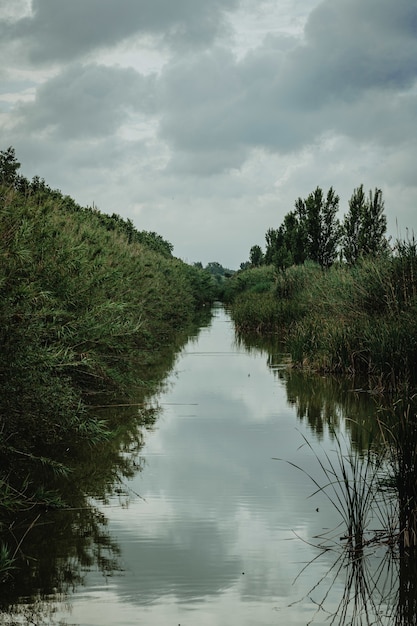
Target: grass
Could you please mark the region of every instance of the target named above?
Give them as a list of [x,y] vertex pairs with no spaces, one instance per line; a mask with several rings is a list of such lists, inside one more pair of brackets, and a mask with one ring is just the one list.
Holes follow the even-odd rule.
[[[132,385],[151,385],[154,368],[167,348],[174,346],[178,335],[190,322],[203,303],[212,301],[215,296],[213,281],[204,271],[186,264],[172,256],[172,246],[154,233],[141,233],[117,216],[105,216],[98,211],[80,207],[68,198],[44,186],[38,191],[27,182],[24,192],[12,186],[0,186],[0,383],[2,390],[0,401],[0,502],[13,510],[19,501],[35,502],[40,485],[26,483],[27,476],[36,475],[48,493],[48,483],[69,470],[65,455],[70,441],[73,448],[85,441],[92,447],[113,436],[110,427],[88,408],[98,394],[110,391],[127,402]],[[20,493],[21,497],[10,500],[10,493]]]
[[[392,392],[407,389],[411,391],[417,386],[417,326],[415,322],[417,315],[417,244],[413,239],[407,242],[398,242],[392,253],[360,260],[356,265],[336,264],[326,271],[311,263],[291,267],[280,273],[264,267],[243,272],[232,277],[230,289],[232,317],[240,329],[279,333],[286,338],[286,347],[292,358],[293,365],[327,373],[345,374],[366,379],[372,388]],[[261,284],[267,274],[270,278],[269,289],[256,291],[256,284]]]
[[317,613],[326,612],[325,606],[331,587],[345,577],[344,591],[335,611],[326,615],[329,623],[350,624],[415,624],[417,601],[415,558],[417,547],[417,423],[416,398],[398,401],[391,410],[380,409],[379,432],[363,454],[355,450],[341,435],[333,434],[335,445],[334,456],[324,451],[316,451],[304,436],[304,443],[314,454],[322,475],[322,480],[316,478],[309,472],[291,462],[292,466],[303,472],[314,485],[312,496],[322,492],[340,515],[342,532],[339,526],[315,538],[318,550],[335,553],[335,561],[307,595],[311,601],[320,586],[323,590],[323,599],[317,603]]
[[[319,493],[323,494],[340,515],[343,531],[337,530],[337,542],[342,539],[352,552],[361,552],[365,546],[383,540],[391,543],[395,540],[391,522],[387,523],[387,503],[380,489],[381,482],[385,476],[386,468],[386,460],[384,455],[375,451],[371,442],[365,452],[360,453],[352,448],[347,440],[336,432],[332,431],[332,439],[335,445],[334,458],[327,451],[317,452],[307,438],[303,436],[304,445],[312,451],[322,472],[323,480],[316,479],[312,474],[292,462],[287,460],[290,465],[303,472],[316,488],[309,497],[313,497]],[[375,528],[375,518],[379,524]],[[331,544],[335,543],[332,537]]]

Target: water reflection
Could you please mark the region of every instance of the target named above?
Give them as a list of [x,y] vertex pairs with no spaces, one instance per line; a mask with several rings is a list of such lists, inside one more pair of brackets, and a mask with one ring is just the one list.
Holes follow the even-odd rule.
[[[315,624],[367,623],[365,611],[374,604],[373,613],[390,625],[403,614],[411,615],[413,601],[406,598],[413,572],[386,549],[373,544],[358,554],[341,542],[340,517],[321,492],[312,496],[313,484],[288,464],[274,462],[273,457],[290,459],[318,479],[318,460],[302,439],[321,446],[326,454],[334,454],[333,430],[354,438],[358,450],[367,450],[368,426],[376,409],[370,397],[352,392],[349,383],[305,376],[285,368],[287,357],[278,343],[237,341],[229,317],[217,308],[212,325],[191,338],[175,362],[175,368],[151,401],[155,409],[148,414],[143,408],[115,407],[107,418],[119,426],[113,444],[94,451],[77,450],[77,484],[83,488],[71,495],[75,510],[50,512],[43,519],[54,523],[33,528],[34,546],[25,545],[25,555],[38,560],[36,582],[20,583],[20,572],[8,597],[20,611],[28,608],[18,597],[27,596],[38,612],[33,621],[40,624],[39,601],[44,602],[44,623],[107,626],[181,624],[260,626],[289,623],[303,626],[313,619]],[[323,535],[335,529],[333,544],[323,549]]]
[[370,442],[374,440],[378,430],[375,417],[379,410],[378,400],[364,391],[358,381],[330,376],[324,376],[299,370],[290,367],[290,357],[285,351],[285,343],[278,337],[274,336],[236,333],[235,340],[237,348],[243,348],[250,353],[261,350],[264,354],[268,366],[274,374],[285,386],[287,402],[293,408],[299,420],[306,422],[319,440],[343,427],[349,431],[354,445],[360,450],[367,450]]
[[[152,431],[162,409],[152,400],[156,391],[163,391],[167,374],[172,368],[177,353],[189,339],[194,337],[211,320],[209,311],[192,326],[178,335],[175,342],[160,348],[160,360],[138,373],[138,378],[143,383],[126,398],[115,398],[112,394],[97,396],[91,409],[105,420],[114,434],[111,440],[92,447],[85,443],[68,441],[62,462],[71,468],[69,476],[31,475],[29,480],[43,485],[51,495],[50,506],[41,508],[32,506],[27,510],[4,512],[0,518],[0,544],[8,545],[16,561],[13,569],[3,574],[0,583],[0,623],[5,624],[64,624],[56,614],[73,592],[85,585],[86,577],[92,571],[97,572],[104,581],[123,571],[120,546],[116,537],[110,530],[106,507],[111,504],[121,508],[126,507],[131,499],[141,497],[127,484],[143,467],[144,460],[139,456],[147,433]],[[65,508],[56,509],[57,500],[55,494],[60,491],[59,502],[66,502]]]
[[[317,609],[310,617],[308,624],[321,624],[324,620],[329,624],[356,626],[411,626],[417,624],[417,596],[416,592],[417,568],[415,555],[399,556],[398,551],[381,545],[354,552],[348,547],[331,550],[332,559],[327,559],[329,564],[323,575],[315,580],[314,586],[308,590],[306,596]],[[335,584],[340,588],[339,598],[335,600],[330,597]],[[321,559],[323,554],[319,553]]]
[[[337,528],[315,537],[318,554],[300,571],[300,576],[320,558],[330,563],[323,575],[315,580],[313,586],[301,600],[309,599],[318,607],[310,623],[326,618],[329,623],[363,625],[417,624],[417,584],[415,555],[413,550],[404,550],[403,534],[415,519],[414,511],[409,512],[415,505],[415,468],[416,450],[415,408],[410,405],[411,399],[392,410],[384,406],[352,380],[343,380],[311,374],[281,366],[287,359],[280,341],[263,339],[260,345],[267,354],[267,363],[279,380],[285,383],[288,403],[293,406],[299,420],[308,424],[320,442],[327,436],[335,439],[338,462],[332,461],[328,453],[324,453],[324,462],[317,453],[317,465],[324,469],[326,480],[319,485],[315,477],[305,472],[319,490],[332,491],[330,498],[335,508],[354,507],[351,511],[341,511],[348,530],[355,517],[363,514],[363,501],[370,493],[369,519],[359,520],[363,526],[358,539],[350,538],[345,546],[339,542],[346,539]],[[236,344],[251,350],[259,343],[255,337],[237,335]],[[339,602],[329,601],[333,588],[343,580]],[[344,452],[340,449],[340,432],[348,436],[348,450]],[[346,501],[340,491],[344,486],[347,490]],[[410,473],[412,485],[408,486],[407,481]],[[330,470],[323,466],[330,461]],[[355,502],[356,496],[361,504]]]

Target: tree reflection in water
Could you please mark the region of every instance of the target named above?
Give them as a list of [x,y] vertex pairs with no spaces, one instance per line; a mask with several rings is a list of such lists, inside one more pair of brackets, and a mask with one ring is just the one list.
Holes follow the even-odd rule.
[[[338,462],[332,462],[325,452],[324,457],[330,464],[325,466],[317,453],[317,464],[325,473],[323,488],[313,479],[317,490],[333,490],[329,498],[341,516],[347,532],[336,531],[316,539],[317,557],[301,571],[299,577],[316,559],[333,557],[327,571],[300,602],[309,599],[318,607],[310,623],[324,616],[326,623],[357,626],[382,625],[408,626],[417,625],[417,415],[416,398],[408,397],[389,406],[383,406],[382,398],[363,391],[363,386],[352,380],[320,376],[288,368],[289,356],[283,352],[283,345],[275,337],[263,338],[238,334],[235,341],[249,351],[262,349],[267,356],[267,362],[276,377],[285,384],[288,404],[294,408],[300,421],[306,422],[319,442],[328,434],[336,443]],[[340,599],[335,606],[332,592],[336,586],[343,590]],[[346,450],[342,451],[340,445],[340,431],[346,434]],[[379,528],[372,527],[371,521],[377,519]]]
[[161,409],[150,400],[166,386],[166,377],[172,369],[177,354],[190,339],[197,336],[201,328],[209,324],[212,315],[210,310],[204,310],[189,327],[182,330],[158,349],[158,358],[137,372],[138,387],[127,391],[123,399],[114,399],[111,392],[100,399],[95,398],[93,410],[100,414],[113,434],[111,439],[92,446],[87,443],[69,443],[62,463],[71,468],[69,476],[46,476],[40,468],[35,468],[29,478],[34,484],[45,485],[48,493],[60,495],[55,504],[65,502],[67,507],[55,509],[52,496],[51,507],[39,509],[35,506],[23,511],[0,514],[0,547],[7,544],[16,558],[14,569],[0,577],[0,623],[5,626],[12,626],[22,623],[53,626],[61,623],[54,615],[73,591],[83,583],[88,572],[96,571],[106,579],[122,569],[119,561],[120,547],[108,532],[108,522],[102,506],[110,503],[125,507],[132,496],[140,498],[126,487],[126,481],[142,469],[142,461],[139,455],[144,443],[146,431],[152,430]]
[[125,419],[120,421],[121,409],[116,409],[120,425],[114,438],[93,448],[88,446],[75,451],[74,470],[65,485],[61,477],[59,487],[67,506],[59,510],[26,511],[14,516],[12,520],[2,519],[3,538],[20,546],[16,566],[2,581],[0,603],[0,620],[2,624],[9,625],[25,623],[53,625],[54,604],[62,606],[63,599],[83,583],[87,572],[96,571],[106,578],[121,570],[119,562],[120,548],[108,532],[108,521],[103,510],[103,505],[117,501],[118,505],[125,506],[131,496],[125,484],[126,479],[142,469],[139,454],[144,442],[144,430],[152,428],[158,416],[159,407],[151,406],[134,409],[134,417],[131,408],[124,411]]

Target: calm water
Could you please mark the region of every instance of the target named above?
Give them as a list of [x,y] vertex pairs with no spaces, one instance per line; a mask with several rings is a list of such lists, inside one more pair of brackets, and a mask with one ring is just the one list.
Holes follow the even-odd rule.
[[[322,493],[309,497],[316,490],[310,479],[284,460],[297,464],[323,484],[324,478],[315,455],[336,448],[329,434],[329,422],[347,436],[344,417],[367,420],[373,410],[371,403],[363,404],[348,388],[320,378],[313,381],[283,370],[284,355],[236,342],[233,325],[224,310],[217,308],[211,326],[205,329],[183,349],[164,388],[154,402],[161,405],[161,413],[153,428],[146,431],[137,462],[142,468],[130,480],[124,479],[118,493],[95,505],[107,520],[107,531],[113,550],[106,544],[95,564],[83,568],[83,582],[64,597],[51,594],[48,600],[50,613],[35,623],[87,626],[127,626],[141,624],[155,626],[304,625],[329,623],[329,615],[337,611],[346,588],[346,577],[357,575],[339,561],[342,549],[320,553],[318,536],[337,527],[341,518]],[[390,575],[384,552],[375,552],[367,567],[380,568],[382,573],[376,585],[376,596],[390,594],[382,589]],[[112,564],[104,568],[97,565],[108,550]],[[365,435],[357,429],[352,435],[360,446]],[[387,610],[379,599],[375,599],[380,616]],[[339,542],[342,526],[331,535]],[[316,454],[305,444],[304,437],[312,444]]]

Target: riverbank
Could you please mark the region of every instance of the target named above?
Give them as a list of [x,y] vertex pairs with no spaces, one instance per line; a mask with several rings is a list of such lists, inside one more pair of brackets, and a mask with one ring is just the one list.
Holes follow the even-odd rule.
[[[0,190],[0,339],[2,348],[0,360],[0,446],[2,459],[0,469],[0,507],[10,515],[0,521],[0,530],[5,530],[16,512],[39,507],[64,506],[63,495],[55,490],[57,477],[70,477],[74,470],[72,457],[67,451],[97,445],[114,437],[114,428],[89,408],[107,393],[129,403],[131,388],[149,390],[160,379],[153,377],[163,355],[177,347],[179,337],[203,304],[213,302],[216,286],[208,273],[184,263],[173,256],[171,244],[155,233],[138,232],[129,220],[103,214],[94,208],[84,208],[38,179],[29,181],[17,175],[15,167],[8,179],[3,172]],[[15,549],[4,544],[0,566],[7,570]]]
[[397,392],[401,390],[415,391],[417,383],[417,326],[415,322],[417,311],[417,243],[413,241],[398,243],[393,253],[361,259],[354,266],[338,263],[325,270],[310,262],[278,271],[272,265],[253,268],[238,273],[228,281],[224,298],[229,303],[233,319],[238,329],[278,333],[285,337],[286,345],[294,366],[308,368],[321,372],[343,374],[365,378],[374,389]]

